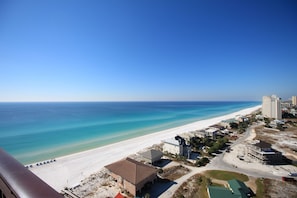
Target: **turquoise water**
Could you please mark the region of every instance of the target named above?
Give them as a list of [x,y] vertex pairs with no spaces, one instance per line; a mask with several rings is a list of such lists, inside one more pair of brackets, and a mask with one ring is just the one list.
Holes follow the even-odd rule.
[[195,121],[223,115],[260,104],[260,102],[81,102],[67,103],[62,102],[60,103],[0,103],[0,147],[4,149],[20,161],[25,164],[65,155],[85,150],[131,138],[190,123]]

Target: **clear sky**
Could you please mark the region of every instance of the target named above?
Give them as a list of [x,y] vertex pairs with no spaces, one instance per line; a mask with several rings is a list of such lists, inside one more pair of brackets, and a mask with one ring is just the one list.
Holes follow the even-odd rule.
[[17,1],[0,0],[0,101],[112,101],[209,100],[261,100],[263,95],[276,94],[285,99],[297,94],[297,2],[282,0],[249,0],[245,1],[213,0],[178,1],[170,0],[117,0],[88,0],[84,1],[70,0]]

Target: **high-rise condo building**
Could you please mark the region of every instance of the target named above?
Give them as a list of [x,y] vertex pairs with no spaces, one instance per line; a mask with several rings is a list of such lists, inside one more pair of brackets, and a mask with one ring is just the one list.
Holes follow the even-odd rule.
[[281,98],[280,98],[275,95],[271,95],[273,96],[263,96],[262,103],[262,115],[265,116],[270,117],[268,118],[282,119],[281,104]]
[[297,104],[297,96],[292,96],[292,105],[296,106]]

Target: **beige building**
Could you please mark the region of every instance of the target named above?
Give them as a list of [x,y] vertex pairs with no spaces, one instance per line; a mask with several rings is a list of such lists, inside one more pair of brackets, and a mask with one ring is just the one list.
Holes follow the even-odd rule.
[[292,105],[297,106],[297,96],[292,96]]
[[281,103],[281,99],[275,95],[271,95],[273,96],[263,96],[262,103],[262,115],[270,118],[281,119],[282,119]]
[[111,176],[116,180],[119,185],[130,193],[135,197],[137,192],[141,192],[141,190],[145,185],[146,183],[150,182],[154,182],[155,179],[157,179],[157,170],[154,168],[150,166],[146,165],[142,163],[129,158],[127,158],[114,163],[113,163],[104,167],[109,170]]
[[158,161],[161,160],[162,156],[163,158],[163,153],[161,151],[152,149],[153,150],[149,150],[141,153],[140,154],[145,160],[145,162],[147,162],[151,164],[153,164]]

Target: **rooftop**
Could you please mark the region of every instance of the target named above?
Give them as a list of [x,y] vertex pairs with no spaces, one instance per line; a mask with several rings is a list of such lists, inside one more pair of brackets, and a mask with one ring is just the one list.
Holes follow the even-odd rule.
[[153,150],[149,150],[145,152],[141,153],[140,153],[144,158],[152,160],[153,159],[157,158],[161,158],[163,155],[163,153],[161,151],[152,149]]
[[264,141],[261,141],[261,139],[258,143],[254,144],[256,146],[260,148],[271,148],[271,144]]
[[171,145],[179,146],[180,145],[179,141],[173,138],[171,138],[169,139],[163,140],[164,143],[173,144]]
[[209,196],[211,198],[245,198],[249,197],[247,195],[251,192],[249,188],[242,182],[238,180],[234,179],[233,180],[229,180],[228,182],[230,189],[222,187],[212,186],[208,186],[208,190]]
[[234,194],[238,195],[242,195],[239,197],[246,198],[247,198],[247,194],[251,193],[250,192],[250,189],[242,182],[238,180],[234,179],[233,180],[229,180],[228,183]]
[[135,185],[136,185],[144,180],[148,177],[152,175],[157,173],[157,170],[154,168],[129,158],[126,158],[126,159],[118,161],[109,165],[105,166],[108,170],[118,175],[119,175],[124,179]]
[[228,189],[223,187],[213,186],[208,186],[208,190],[209,196],[211,198],[242,198],[238,195],[236,195],[232,193],[233,192]]

